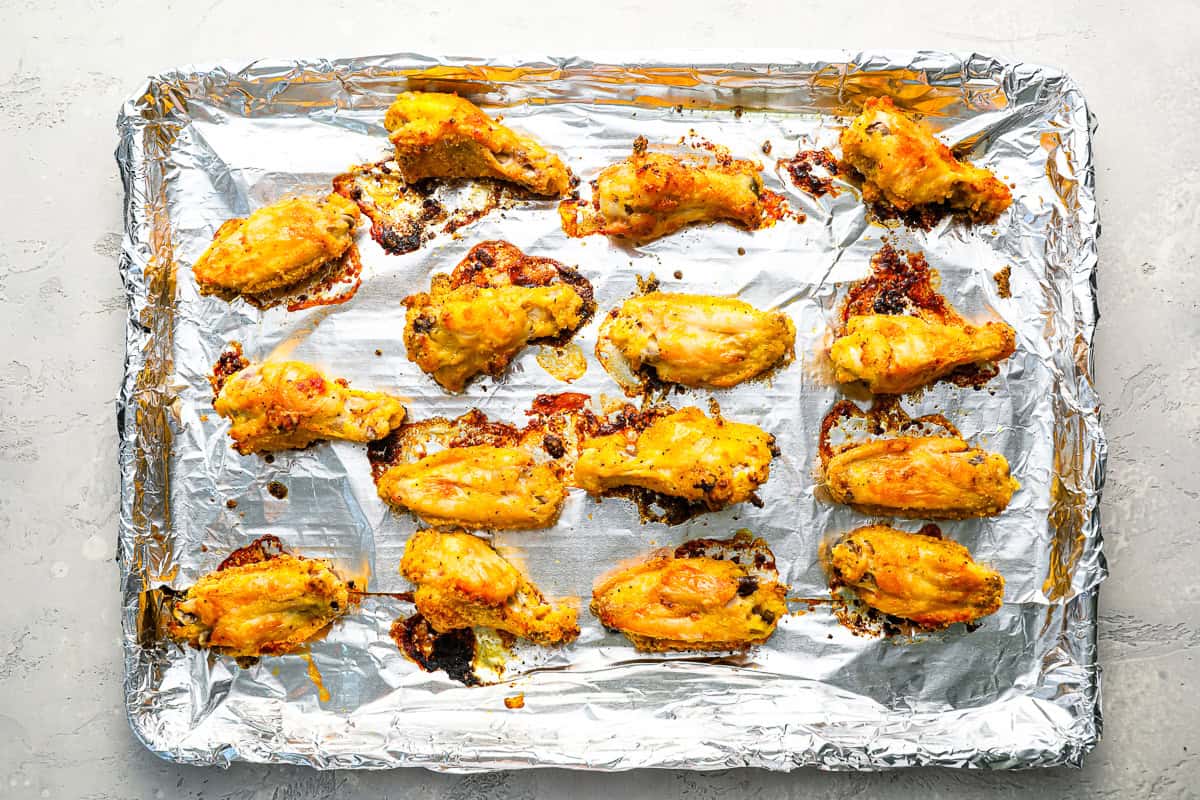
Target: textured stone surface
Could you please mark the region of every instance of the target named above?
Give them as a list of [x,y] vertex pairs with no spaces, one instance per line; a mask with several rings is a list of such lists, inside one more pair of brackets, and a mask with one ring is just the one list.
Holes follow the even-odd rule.
[[[1179,0],[1149,3],[1027,1],[999,4],[926,3],[920,9],[856,0],[817,4],[698,0],[680,6],[624,0],[592,6],[380,1],[291,2],[285,15],[268,3],[117,0],[0,2],[0,497],[0,587],[0,797],[297,799],[341,797],[523,798],[576,797],[908,798],[1017,797],[1185,798],[1200,794],[1200,738],[1193,687],[1200,678],[1200,582],[1193,577],[1200,560],[1200,455],[1200,280],[1200,73],[1195,67],[1200,5]],[[646,772],[610,775],[539,771],[460,777],[413,770],[366,774],[239,766],[226,771],[175,767],[150,756],[130,735],[122,711],[115,541],[118,509],[113,402],[121,369],[124,305],[115,264],[120,238],[120,187],[113,158],[115,110],[145,75],[183,63],[277,55],[360,54],[409,50],[458,53],[527,51],[567,53],[582,47],[666,46],[923,47],[969,50],[1064,67],[1079,81],[1101,123],[1095,146],[1102,219],[1098,377],[1112,453],[1103,516],[1112,575],[1100,599],[1106,736],[1083,769],[991,774],[923,770],[871,775]]]

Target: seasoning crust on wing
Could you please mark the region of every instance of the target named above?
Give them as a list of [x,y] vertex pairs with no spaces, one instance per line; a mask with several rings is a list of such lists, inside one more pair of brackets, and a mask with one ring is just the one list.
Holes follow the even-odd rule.
[[476,245],[450,275],[434,275],[429,293],[413,294],[404,300],[407,310],[404,338],[409,358],[448,391],[460,393],[471,379],[480,374],[499,376],[527,343],[564,342],[587,321],[594,309],[591,285],[574,270],[552,260],[527,256],[508,242],[490,241]]
[[417,585],[413,600],[419,613],[439,633],[476,626],[494,628],[543,645],[561,644],[574,640],[579,634],[576,609],[564,603],[550,603],[533,584],[483,540],[466,533],[423,530],[414,534],[406,546],[400,569],[405,578]]
[[725,221],[752,230],[762,227],[769,222],[760,165],[750,161],[734,159],[723,152],[714,160],[648,151],[646,139],[637,137],[631,157],[602,170],[595,182],[592,202],[566,201],[559,205],[563,228],[569,236],[580,237],[598,233],[638,241],[648,241],[674,232],[691,223]]
[[[764,374],[792,357],[794,352],[795,327],[783,312],[763,312],[736,298],[672,293],[654,291],[631,298],[610,312],[601,327],[596,347],[596,356],[620,383],[623,379],[611,359],[620,357],[634,373],[649,371],[655,381],[694,387],[728,388]],[[638,388],[636,383],[622,382],[627,394],[635,394]]]
[[384,123],[395,150],[395,160],[406,181],[413,182],[428,178],[493,178],[517,184],[538,195],[561,196],[570,191],[572,176],[560,159],[547,151],[530,137],[522,136],[493,120],[470,101],[452,94],[428,92],[404,92],[397,97],[386,113]]
[[316,368],[303,362],[285,361],[250,364],[240,357],[240,346],[223,356],[216,369],[214,411],[231,421],[229,434],[241,454],[303,448],[316,441],[328,439],[368,442],[385,437],[404,420],[405,410],[400,400],[384,393],[349,389],[345,381],[330,379]]
[[940,206],[967,213],[975,222],[995,220],[1013,202],[1010,190],[989,171],[958,160],[929,130],[896,108],[892,98],[884,96],[867,99],[862,112],[841,134],[840,141],[844,160],[864,178],[863,199],[870,204],[882,200],[902,212],[921,206]]
[[831,579],[831,588],[848,587],[865,604],[885,614],[910,620],[928,628],[942,628],[955,623],[969,623],[998,611],[1003,602],[1004,578],[995,571],[975,562],[967,548],[958,543],[924,533],[909,533],[883,525],[872,525],[859,528],[844,535],[831,546],[822,546],[822,561]]

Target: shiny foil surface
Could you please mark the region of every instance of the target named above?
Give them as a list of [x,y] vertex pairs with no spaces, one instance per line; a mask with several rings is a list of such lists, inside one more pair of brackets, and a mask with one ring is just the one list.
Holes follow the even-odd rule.
[[[243,67],[188,68],[155,77],[120,110],[118,159],[126,194],[122,272],[129,303],[126,369],[118,406],[123,497],[119,539],[128,715],[137,737],[162,758],[185,763],[288,762],[323,768],[378,768],[413,765],[458,772],[542,766],[619,770],[641,767],[877,769],[913,765],[1013,768],[1079,763],[1101,734],[1095,600],[1105,570],[1097,509],[1106,455],[1092,375],[1097,223],[1089,114],[1077,85],[1058,70],[971,55],[930,52],[687,52],[666,61],[629,56],[514,59],[436,58],[408,54],[339,60],[259,61]],[[770,430],[781,448],[757,508],[746,503],[675,526],[641,522],[632,503],[572,492],[553,529],[496,534],[494,542],[550,596],[579,597],[581,637],[561,650],[517,646],[500,684],[469,688],[406,660],[387,633],[393,620],[414,611],[403,599],[372,595],[310,649],[329,698],[322,700],[303,656],[268,657],[251,667],[167,641],[160,632],[165,588],[182,590],[256,537],[274,533],[294,553],[332,560],[343,576],[365,579],[374,592],[407,592],[397,564],[417,520],[388,509],[376,495],[364,446],[336,441],[277,455],[273,463],[232,451],[206,376],[227,342],[240,340],[252,361],[285,356],[310,361],[360,387],[404,396],[411,420],[481,409],[494,419],[521,424],[535,394],[567,390],[616,399],[621,391],[592,355],[599,320],[652,273],[666,290],[730,295],[790,314],[797,328],[796,361],[766,382],[671,395],[675,407],[718,401],[725,416]],[[924,251],[947,297],[968,319],[1001,318],[1017,330],[1017,352],[982,391],[942,383],[903,403],[910,414],[944,413],[968,440],[1005,455],[1022,487],[1000,516],[940,525],[1007,580],[1004,607],[979,627],[889,638],[855,636],[823,605],[796,604],[767,644],[743,654],[640,654],[586,611],[594,579],[615,565],[653,549],[747,529],[769,541],[792,598],[829,597],[818,551],[820,542],[872,519],[815,497],[819,422],[839,394],[824,356],[837,305],[849,283],[864,277],[885,235],[895,246]],[[326,192],[334,175],[389,154],[382,116],[397,92],[412,88],[459,92],[561,156],[585,185],[604,166],[629,155],[635,135],[661,145],[694,134],[763,164],[766,184],[808,217],[751,233],[726,225],[696,226],[641,246],[564,235],[554,201],[533,201],[502,209],[401,257],[387,254],[359,228],[364,284],[351,302],[292,313],[200,296],[190,270],[221,223],[287,195]],[[568,386],[538,366],[538,347],[525,348],[503,379],[477,381],[461,396],[448,395],[404,356],[402,301],[486,239],[505,239],[529,253],[576,266],[594,284],[599,312],[575,339],[589,357],[587,373]],[[776,162],[803,150],[836,146],[839,131],[867,96],[884,93],[925,116],[944,141],[1014,186],[1014,204],[995,224],[970,227],[949,218],[926,232],[871,223],[855,190],[814,198],[796,189]],[[994,274],[1011,267],[1011,297],[1001,296]],[[525,707],[508,710],[502,700],[520,692]],[[273,480],[289,487],[284,500],[267,491]]]

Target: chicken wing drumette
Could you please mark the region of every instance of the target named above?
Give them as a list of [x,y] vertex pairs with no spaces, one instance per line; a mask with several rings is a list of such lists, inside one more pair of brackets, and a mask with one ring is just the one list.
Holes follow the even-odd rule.
[[452,94],[425,92],[406,92],[399,95],[386,113],[384,122],[395,150],[395,160],[406,181],[413,182],[426,178],[492,178],[517,184],[540,196],[561,196],[570,190],[572,176],[560,159],[547,151],[533,139],[518,134],[491,119],[470,101]]
[[236,346],[218,362],[213,382],[215,392],[214,411],[231,421],[229,434],[241,454],[303,448],[316,441],[327,439],[340,439],[357,442],[368,442],[385,437],[404,420],[405,409],[400,400],[384,393],[348,389],[346,381],[330,379],[316,368],[303,362],[286,361],[251,364],[241,358],[240,347]]
[[574,474],[576,485],[595,496],[620,487],[638,487],[703,506],[714,511],[736,503],[758,500],[754,491],[768,479],[771,461],[775,453],[774,437],[756,426],[709,417],[697,408],[688,407],[660,417],[641,430],[635,427],[583,441]]
[[1012,203],[1011,191],[989,171],[958,160],[948,148],[934,137],[933,133],[896,108],[890,96],[867,99],[862,112],[842,133],[840,139],[844,160],[864,178],[863,199],[871,203],[883,200],[901,212],[920,206],[940,206],[967,213],[974,221],[992,221]]
[[418,611],[438,633],[477,626],[492,628],[544,645],[562,644],[574,640],[579,634],[576,609],[564,603],[550,603],[533,584],[483,540],[466,533],[425,530],[415,533],[406,546],[400,569],[405,578],[417,585],[413,599]]
[[670,293],[655,291],[629,299],[620,308],[612,310],[601,326],[596,349],[597,357],[630,395],[637,393],[638,383],[631,372],[666,383],[676,383],[690,387],[728,388],[768,372],[794,354],[795,327],[783,312],[763,312],[736,298]]
[[216,294],[228,297],[239,295],[252,299],[292,287],[301,286],[325,271],[333,263],[346,256],[354,244],[353,234],[360,218],[359,208],[355,203],[337,194],[331,194],[322,199],[303,197],[285,199],[259,209],[246,218],[229,219],[218,229],[210,246],[193,265],[193,274],[202,294]]
[[[170,635],[195,647],[206,648],[239,658],[286,654],[298,649],[347,611],[351,599],[347,583],[340,579],[327,562],[280,553],[268,555],[260,549],[261,554],[240,563],[228,564],[202,578],[174,603],[168,627]],[[238,553],[248,553],[260,545],[256,543]]]
[[714,161],[647,151],[646,139],[639,137],[635,142],[633,154],[626,160],[605,168],[596,179],[591,202],[565,201],[559,206],[563,229],[570,236],[579,237],[597,233],[642,242],[669,234],[691,223],[718,221],[730,222],[751,230],[763,227],[768,221],[760,164],[724,156]]
[[772,554],[764,542],[743,535],[730,540],[696,540],[671,551],[656,553],[644,562],[601,577],[594,590],[591,609],[603,625],[626,635],[637,649],[650,652],[700,650],[736,650],[765,642],[788,611],[785,600],[787,587],[779,582]]
[[997,572],[975,562],[967,548],[958,543],[923,533],[908,533],[881,524],[859,528],[846,534],[831,545],[822,545],[822,560],[831,579],[831,588],[848,587],[865,604],[885,614],[910,620],[928,628],[941,628],[958,622],[969,623],[996,612],[1003,603],[1004,579]]
[[450,275],[434,275],[429,293],[414,294],[406,299],[407,317],[404,338],[409,358],[447,390],[458,393],[478,374],[500,375],[526,343],[563,342],[584,324],[594,309],[591,285],[574,270],[551,260],[527,256],[514,246],[502,241],[488,241],[475,246]]
[[946,377],[978,385],[996,373],[998,363],[1015,352],[1015,331],[1004,322],[992,321],[979,325],[970,324],[934,289],[931,271],[922,253],[903,253],[886,245],[872,258],[873,274],[850,288],[842,313],[842,325],[829,351],[836,380],[846,383],[861,381],[875,394],[903,394]]

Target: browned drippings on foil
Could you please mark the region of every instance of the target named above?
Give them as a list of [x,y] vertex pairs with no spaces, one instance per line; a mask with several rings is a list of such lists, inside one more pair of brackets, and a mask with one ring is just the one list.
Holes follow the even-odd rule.
[[217,566],[217,571],[268,561],[287,552],[279,538],[269,534],[260,537],[249,544],[233,551]]
[[875,397],[870,407],[866,411],[850,400],[839,400],[833,404],[822,420],[818,442],[818,451],[822,465],[826,465],[835,452],[856,446],[853,441],[836,448],[830,442],[831,433],[847,419],[861,419],[865,421],[865,433],[874,436],[897,436],[920,435],[918,429],[941,429],[946,435],[961,438],[959,431],[945,416],[936,413],[913,418],[904,410],[896,396],[880,395]]
[[1011,279],[1012,269],[1011,265],[1007,265],[1002,269],[993,274],[993,278],[997,288],[998,296],[1004,299],[1008,299],[1012,297],[1011,286]]
[[251,363],[244,357],[241,342],[233,341],[228,344],[226,351],[222,352],[214,366],[213,371],[209,378],[209,382],[213,389],[214,399],[218,396],[226,381],[235,374],[246,368]]
[[426,672],[445,671],[448,677],[469,687],[484,685],[474,671],[476,651],[476,638],[472,629],[465,628],[442,633],[437,633],[420,613],[396,619],[390,629],[390,634],[400,651]]
[[798,151],[791,159],[781,159],[777,161],[777,166],[788,174],[792,182],[797,188],[815,198],[819,198],[827,194],[835,198],[840,192],[834,181],[841,173],[838,159],[827,149]]

